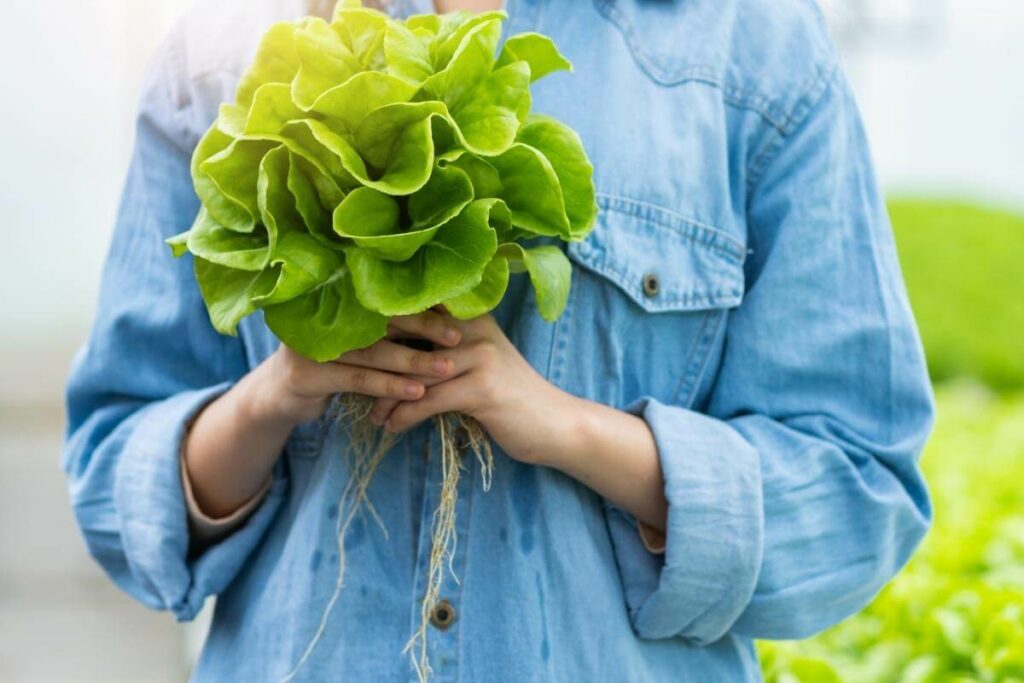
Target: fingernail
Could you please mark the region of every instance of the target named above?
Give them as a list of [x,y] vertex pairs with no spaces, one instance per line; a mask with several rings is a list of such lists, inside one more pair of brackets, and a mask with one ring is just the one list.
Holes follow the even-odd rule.
[[420,391],[420,386],[416,384],[407,384],[404,390],[406,395],[411,397],[415,397],[419,395]]
[[445,341],[450,343],[454,343],[458,342],[460,335],[459,330],[450,327],[445,329],[444,336]]
[[441,375],[446,374],[449,370],[449,361],[443,358],[439,358],[434,361],[433,365],[436,372]]

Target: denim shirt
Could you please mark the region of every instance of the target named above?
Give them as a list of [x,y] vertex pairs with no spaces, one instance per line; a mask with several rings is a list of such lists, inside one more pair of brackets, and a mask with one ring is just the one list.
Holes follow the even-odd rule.
[[[646,550],[631,516],[559,471],[517,463],[498,451],[492,488],[482,492],[476,463],[469,458],[459,487],[456,553],[440,594],[456,611],[451,627],[429,629],[430,657],[436,681],[757,681],[761,676],[752,639],[800,639],[859,611],[906,560],[927,529],[932,511],[916,459],[931,427],[933,408],[924,362],[859,116],[819,12],[809,0],[580,0],[509,0],[507,33],[535,30],[551,35],[575,65],[575,74],[555,74],[537,83],[532,110],[554,115],[578,130],[593,161],[601,212],[591,236],[567,247],[574,278],[567,311],[554,325],[542,321],[528,283],[516,278],[495,316],[521,353],[547,380],[573,394],[631,411],[646,420],[656,440],[669,508],[664,555]],[[345,438],[333,411],[293,430],[266,496],[241,528],[197,554],[192,553],[178,464],[183,434],[195,413],[270,355],[279,344],[257,314],[243,321],[238,337],[219,336],[210,325],[187,259],[173,260],[162,240],[188,228],[199,207],[189,176],[190,152],[234,86],[269,23],[312,11],[307,0],[205,0],[184,17],[156,57],[141,98],[133,157],[105,271],[95,328],[74,366],[68,389],[69,428],[64,459],[74,510],[90,551],[118,585],[148,606],[191,620],[209,596],[218,595],[210,634],[193,676],[196,681],[277,681],[297,663],[335,586],[337,502],[346,479]],[[368,492],[389,533],[367,518],[349,530],[345,589],[317,649],[295,680],[411,681],[416,675],[402,649],[418,625],[441,472],[437,436],[428,423],[407,433],[385,459]]]

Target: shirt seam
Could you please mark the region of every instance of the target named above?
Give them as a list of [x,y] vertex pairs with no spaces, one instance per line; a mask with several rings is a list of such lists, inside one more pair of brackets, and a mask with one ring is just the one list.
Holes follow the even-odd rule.
[[799,112],[798,118],[793,118],[794,124],[788,132],[776,129],[771,132],[771,138],[760,152],[753,157],[747,167],[746,180],[746,189],[748,198],[754,194],[768,167],[775,160],[787,141],[809,121],[811,113],[823,100],[830,87],[833,86],[840,71],[838,64],[834,64],[827,72],[819,72],[818,77],[811,84],[794,109],[794,116]]
[[[771,126],[784,135],[788,134],[796,127],[802,114],[800,100],[788,111],[775,99],[761,91],[727,82],[716,69],[702,64],[696,64],[670,71],[654,63],[643,49],[637,48],[641,41],[628,18],[609,0],[593,0],[597,12],[620,33],[632,58],[653,82],[663,87],[671,87],[690,82],[699,82],[713,87],[722,93],[723,100],[732,107],[756,113]],[[801,90],[806,90],[824,74],[835,68],[835,60],[822,60]]]
[[[742,264],[746,251],[739,241],[721,229],[688,217],[673,210],[653,203],[614,193],[598,192],[597,197],[599,204],[603,210],[617,212],[633,217],[652,221],[678,233],[685,238],[719,253],[733,261],[738,265]],[[689,226],[691,230],[679,229],[683,226]]]

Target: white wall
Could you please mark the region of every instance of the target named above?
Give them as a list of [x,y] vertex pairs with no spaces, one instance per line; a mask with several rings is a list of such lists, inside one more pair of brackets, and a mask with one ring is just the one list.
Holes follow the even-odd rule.
[[[56,399],[70,350],[85,336],[94,307],[100,267],[104,256],[129,153],[134,102],[148,56],[189,0],[6,0],[0,4],[0,60],[4,73],[0,110],[0,232],[4,257],[0,272],[0,386],[0,404],[24,396],[31,400],[49,402]],[[38,362],[21,362],[20,356],[29,356]]]
[[[3,313],[0,341],[0,373],[25,372],[25,364],[9,362],[15,354],[53,352],[56,386],[69,350],[85,335],[94,306],[98,275],[107,244],[128,155],[135,95],[148,55],[188,0],[7,0],[0,4],[0,58],[5,74],[0,121],[0,212],[5,260],[0,270],[0,309]],[[945,0],[947,22],[932,41],[917,47],[869,43],[847,54],[884,182],[891,189],[941,189],[1024,205],[1024,79],[1024,4],[1018,0]],[[930,0],[868,0],[880,12],[899,19],[906,11],[893,6],[921,6]],[[851,0],[828,0],[838,9]]]
[[946,192],[985,199],[1024,210],[1024,4],[1018,0],[905,0],[891,3],[944,6],[944,21],[914,44],[901,34],[870,40],[849,49],[846,56],[871,139],[881,179],[888,191]]

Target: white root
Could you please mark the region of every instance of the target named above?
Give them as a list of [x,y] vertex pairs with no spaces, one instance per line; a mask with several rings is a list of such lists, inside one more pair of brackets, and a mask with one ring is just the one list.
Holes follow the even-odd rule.
[[[456,413],[446,413],[433,418],[441,440],[442,480],[439,505],[432,518],[431,547],[426,591],[421,606],[421,623],[402,652],[409,655],[421,683],[426,683],[433,672],[429,662],[427,636],[431,614],[438,601],[446,564],[454,580],[458,582],[453,565],[456,542],[456,508],[463,449],[468,447],[479,461],[483,490],[489,490],[493,476],[494,456],[487,434],[475,419]],[[375,427],[368,418],[374,401],[368,397],[348,394],[342,396],[342,409],[338,417],[348,431],[349,447],[346,454],[349,466],[349,477],[339,499],[336,532],[338,567],[335,588],[323,612],[317,630],[296,665],[279,683],[291,682],[311,656],[324,634],[328,620],[339,599],[344,586],[345,564],[345,537],[355,516],[364,509],[371,514],[387,536],[387,530],[367,494],[368,487],[381,461],[397,440],[397,436]],[[464,444],[459,442],[460,435],[466,439]]]
[[[467,446],[479,461],[484,491],[490,490],[494,462],[492,448],[485,432],[476,420],[457,413],[447,413],[435,417],[441,443],[442,482],[439,505],[434,513],[432,523],[431,548],[426,591],[421,604],[421,622],[402,652],[408,653],[421,683],[426,683],[432,673],[429,661],[427,635],[431,614],[438,602],[446,563],[454,581],[459,582],[453,564],[457,538],[455,529],[458,486],[462,464],[461,453]],[[459,444],[459,435],[465,436],[466,444]]]

